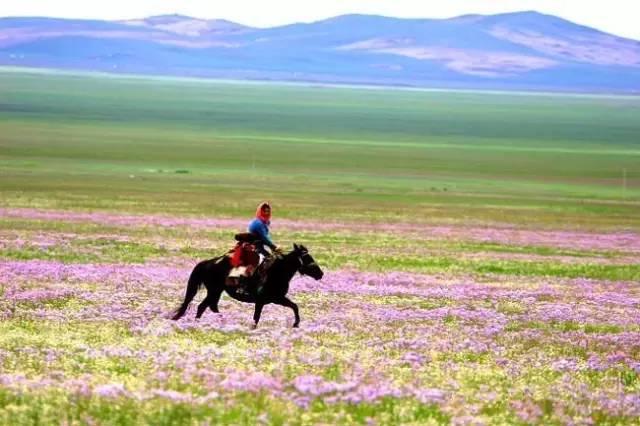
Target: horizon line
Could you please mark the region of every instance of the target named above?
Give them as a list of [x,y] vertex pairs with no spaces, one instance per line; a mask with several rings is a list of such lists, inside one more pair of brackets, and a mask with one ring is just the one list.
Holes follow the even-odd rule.
[[425,20],[442,21],[451,20],[468,17],[487,17],[526,14],[535,14],[552,17],[583,25],[566,18],[532,9],[524,9],[517,11],[497,13],[493,14],[471,13],[457,14],[447,17],[401,17],[382,14],[354,12],[334,15],[324,18],[320,18],[312,20],[298,20],[288,23],[269,26],[254,26],[243,24],[237,20],[233,20],[223,17],[211,18],[207,18],[184,14],[177,12],[153,14],[145,16],[136,16],[113,19],[109,19],[92,17],[76,17],[44,15],[8,15],[0,16],[0,19],[9,19],[14,18],[21,19],[52,19],[75,20],[87,20],[113,22],[117,22],[139,20],[162,17],[181,17],[195,20],[210,21],[226,21],[253,28],[272,28],[290,25],[321,22],[341,17],[350,16],[378,17],[408,21],[415,20]]
[[233,20],[221,17],[211,18],[206,18],[183,14],[178,12],[154,14],[141,17],[129,17],[114,19],[109,19],[89,17],[84,17],[76,18],[65,16],[27,15],[14,15],[0,16],[0,19],[56,19],[74,21],[96,21],[118,23],[130,21],[138,21],[152,18],[167,17],[183,17],[181,18],[203,21],[223,21],[238,25],[252,29],[268,29],[296,25],[312,24],[348,16],[376,17],[406,21],[448,21],[463,18],[503,16],[525,14],[532,14],[559,19],[577,25],[617,37],[640,42],[640,37],[637,38],[633,36],[616,33],[588,24],[582,24],[571,19],[533,9],[524,9],[522,10],[490,14],[474,13],[457,14],[449,17],[401,17],[381,14],[363,13],[356,12],[340,14],[318,19],[308,20],[298,20],[287,23],[268,26],[257,26],[245,24],[237,20]]

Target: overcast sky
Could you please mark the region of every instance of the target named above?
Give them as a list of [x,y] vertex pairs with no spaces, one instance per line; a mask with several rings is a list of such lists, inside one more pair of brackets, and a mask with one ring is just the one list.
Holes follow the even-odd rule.
[[533,10],[558,16],[612,33],[640,40],[640,0],[443,0],[439,1],[427,0],[226,0],[61,0],[0,0],[0,16],[40,16],[78,18],[112,19],[135,18],[161,14],[177,13],[202,18],[223,18],[250,26],[265,27],[300,22],[308,22],[347,13],[378,14],[388,16],[426,18],[444,18],[470,13],[489,14],[525,10]]

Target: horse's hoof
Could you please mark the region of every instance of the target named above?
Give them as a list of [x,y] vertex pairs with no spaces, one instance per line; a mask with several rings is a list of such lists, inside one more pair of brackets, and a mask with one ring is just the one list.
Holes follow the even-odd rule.
[[295,324],[294,323],[293,328],[299,328],[299,324]]
[[257,324],[253,324],[249,327],[253,330],[257,329]]

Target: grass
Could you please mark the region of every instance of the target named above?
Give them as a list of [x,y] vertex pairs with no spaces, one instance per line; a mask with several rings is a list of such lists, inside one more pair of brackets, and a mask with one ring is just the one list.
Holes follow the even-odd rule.
[[[408,403],[404,401],[388,400],[381,404],[344,405],[328,409],[321,403],[314,404],[309,410],[303,409],[273,400],[265,396],[239,395],[234,406],[228,406],[219,400],[205,405],[194,405],[186,403],[168,405],[160,397],[140,403],[125,400],[117,401],[86,398],[77,398],[69,400],[62,395],[35,396],[31,395],[18,396],[0,391],[0,407],[4,407],[0,420],[16,425],[47,424],[57,424],[61,419],[59,413],[66,413],[64,421],[70,424],[81,424],[96,421],[105,425],[150,424],[159,425],[194,424],[210,423],[225,425],[239,425],[258,424],[262,421],[274,425],[298,425],[313,424],[319,421],[330,421],[334,423],[367,424],[369,419],[382,417],[387,423],[404,424],[411,422],[423,424],[431,419],[434,424],[448,424],[450,417],[434,406]],[[42,407],[48,408],[42,413]]]
[[[274,201],[279,217],[358,220],[461,222],[508,222],[533,226],[640,227],[640,219],[634,214],[640,202],[640,146],[638,141],[640,102],[632,98],[605,98],[444,93],[255,85],[249,86],[214,83],[18,73],[0,73],[0,168],[4,177],[0,191],[3,205],[51,208],[240,216],[265,197]],[[623,170],[628,184],[623,187]]]
[[[435,223],[494,227],[497,223],[532,229],[640,230],[640,122],[640,102],[637,98],[396,91],[70,75],[0,72],[0,208],[26,208],[248,219],[259,200],[270,199],[275,207],[274,235],[279,243],[305,242],[328,274],[353,269],[382,272],[409,271],[430,273],[442,296],[379,295],[369,281],[425,288],[431,281],[394,281],[393,274],[368,274],[366,286],[354,277],[355,294],[295,292],[303,318],[303,329],[290,331],[291,311],[269,306],[257,331],[249,330],[252,307],[223,299],[220,315],[209,312],[196,322],[191,311],[178,324],[163,318],[184,295],[184,279],[169,273],[149,276],[117,274],[127,264],[183,265],[227,251],[237,229],[150,225],[11,217],[0,217],[0,261],[46,259],[90,267],[77,284],[59,263],[14,262],[0,292],[0,424],[319,424],[445,424],[476,421],[486,424],[562,424],[572,420],[611,424],[638,422],[624,410],[611,410],[620,390],[632,395],[640,385],[633,367],[640,356],[632,335],[639,330],[619,315],[636,315],[634,282],[640,281],[640,268],[627,250],[593,250],[584,242],[568,248],[527,244],[526,240],[485,242],[463,233],[461,237],[423,235],[420,227],[367,228],[367,222]],[[359,392],[391,385],[404,396],[331,402],[331,394],[312,398],[295,384],[309,374],[337,384],[356,380]],[[551,367],[560,361],[585,363],[593,356],[625,355],[626,359],[601,371],[560,372]],[[277,226],[280,218],[336,222],[345,228],[295,230]],[[572,305],[588,319],[547,319],[540,313],[557,302],[559,308]],[[233,383],[251,384],[255,373],[278,383],[240,391]],[[100,386],[123,384],[129,396],[101,396]],[[220,394],[205,402],[180,402],[180,391],[193,400],[213,390]],[[408,390],[435,390],[434,402],[422,402]],[[617,282],[582,282],[574,288],[565,278],[590,278]],[[62,293],[27,294],[41,288]],[[53,275],[41,280],[38,267]]]
[[[314,255],[323,267],[333,270],[347,267],[375,271],[399,270],[432,273],[529,276],[569,278],[584,278],[631,281],[640,280],[640,265],[632,263],[610,264],[591,261],[590,256],[605,255],[607,259],[615,260],[618,253],[558,249],[532,246],[516,246],[436,240],[432,241],[410,240],[390,234],[349,233],[331,232],[301,234],[284,231],[278,234],[278,241],[301,241],[313,248]],[[68,263],[94,263],[139,264],[150,262],[165,263],[173,259],[180,261],[209,258],[224,252],[232,245],[232,232],[214,231],[194,240],[188,229],[155,230],[131,228],[129,235],[123,228],[118,233],[131,236],[129,242],[103,236],[106,228],[77,227],[82,232],[74,234],[65,233],[67,239],[58,241],[54,238],[45,247],[29,242],[34,234],[51,228],[45,224],[40,230],[36,222],[27,227],[28,233],[21,234],[25,244],[12,246],[9,240],[0,249],[0,258],[18,260],[53,260]],[[8,220],[0,224],[0,229],[18,230],[24,222]],[[496,259],[495,254],[537,255],[534,259],[509,258]],[[573,256],[581,262],[559,261],[555,256]],[[70,232],[73,225],[55,227],[57,231]]]

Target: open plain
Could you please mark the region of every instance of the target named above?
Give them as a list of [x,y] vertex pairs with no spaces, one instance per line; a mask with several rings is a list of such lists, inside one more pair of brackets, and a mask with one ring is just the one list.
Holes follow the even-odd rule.
[[[0,71],[0,424],[22,425],[41,424],[293,424],[640,424],[640,98],[616,96],[487,93],[349,88],[32,72]],[[258,329],[250,329],[253,308],[223,296],[219,315],[209,311],[198,321],[192,308],[179,322],[166,317],[181,302],[189,274],[196,262],[222,253],[232,246],[233,234],[244,230],[257,204],[267,198],[274,208],[272,236],[284,247],[305,243],[326,273],[322,282],[296,277],[289,295],[301,306],[301,329],[293,329],[290,310],[267,305]]]

